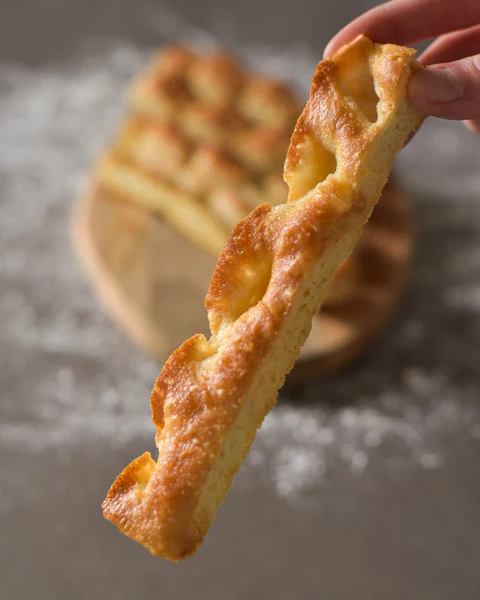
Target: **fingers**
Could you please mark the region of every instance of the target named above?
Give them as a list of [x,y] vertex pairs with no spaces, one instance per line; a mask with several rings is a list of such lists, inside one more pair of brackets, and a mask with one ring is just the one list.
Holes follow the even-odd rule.
[[[429,115],[448,119],[463,120],[480,120],[480,54],[457,61],[435,65],[422,70],[412,75],[409,82],[408,95],[411,102],[418,108]],[[477,124],[470,124],[470,128],[476,128]]]
[[443,35],[433,42],[419,58],[419,62],[425,65],[443,62],[442,63],[455,61],[467,56],[473,56],[480,53],[480,24],[466,29]]
[[338,33],[330,42],[325,49],[324,56],[330,55],[341,46],[362,33],[366,35],[375,42],[407,45],[454,30],[463,29],[478,24],[480,20],[480,0],[392,0],[380,5],[357,18]]
[[464,125],[473,132],[479,134],[480,134],[480,119],[478,120],[471,120],[463,121]]

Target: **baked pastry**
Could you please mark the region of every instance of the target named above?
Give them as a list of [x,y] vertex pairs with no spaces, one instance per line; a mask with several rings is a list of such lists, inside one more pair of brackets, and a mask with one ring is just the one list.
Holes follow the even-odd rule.
[[150,398],[159,456],[157,461],[147,452],[132,462],[116,479],[103,504],[104,516],[155,554],[175,561],[192,555],[198,549],[253,440],[310,331],[311,320],[325,296],[337,267],[349,256],[386,183],[396,152],[400,150],[411,131],[418,126],[421,116],[406,99],[407,79],[415,66],[413,49],[386,44],[380,46],[361,36],[318,65],[307,104],[295,127],[283,172],[289,187],[288,202],[275,207],[263,204],[235,227],[217,263],[206,299],[212,337],[193,336],[171,355],[160,373]]
[[286,85],[281,82],[248,74],[235,59],[222,52],[204,56],[187,48],[174,46],[159,52],[147,71],[134,80],[128,95],[128,104],[131,113],[116,137],[111,148],[97,164],[96,181],[105,189],[160,213],[178,230],[217,257],[221,251],[233,227],[255,208],[266,201],[273,206],[286,201],[288,190],[282,176],[282,167],[294,125],[301,111],[301,105]]

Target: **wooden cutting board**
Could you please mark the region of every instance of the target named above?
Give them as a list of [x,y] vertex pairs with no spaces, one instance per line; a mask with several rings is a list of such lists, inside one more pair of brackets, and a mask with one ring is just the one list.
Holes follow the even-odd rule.
[[[162,363],[181,342],[196,333],[209,334],[204,299],[216,260],[168,226],[159,216],[112,195],[95,186],[77,202],[73,220],[73,235],[78,254],[101,300],[109,313],[134,341]],[[354,285],[344,300],[322,308],[314,319],[311,333],[300,355],[289,381],[334,372],[356,358],[382,329],[392,314],[405,284],[412,252],[412,227],[409,201],[404,192],[393,183],[389,182],[355,252],[358,270]]]

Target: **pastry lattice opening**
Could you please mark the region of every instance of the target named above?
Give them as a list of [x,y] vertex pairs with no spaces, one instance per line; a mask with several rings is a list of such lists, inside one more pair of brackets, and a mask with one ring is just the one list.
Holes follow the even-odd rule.
[[250,309],[255,307],[263,298],[270,282],[272,270],[272,258],[267,256],[262,260],[258,259],[252,264],[247,265],[243,268],[239,279],[237,288],[232,294],[227,315],[231,321],[235,321]]
[[379,99],[375,85],[375,80],[367,56],[357,61],[347,57],[345,60],[340,62],[339,67],[338,86],[341,93],[347,100],[351,98],[354,104],[360,110],[370,123],[376,122],[378,117],[377,110]]
[[324,182],[330,174],[334,174],[337,168],[337,162],[335,154],[313,135],[305,135],[297,148],[299,164],[294,174],[286,177],[290,192],[288,201],[293,202],[305,196],[317,186]]

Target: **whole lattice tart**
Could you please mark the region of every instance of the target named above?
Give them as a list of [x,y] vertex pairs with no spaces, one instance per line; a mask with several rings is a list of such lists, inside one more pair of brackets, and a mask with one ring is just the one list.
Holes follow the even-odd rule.
[[225,53],[201,54],[184,47],[170,47],[158,53],[147,71],[134,80],[128,95],[129,114],[109,150],[98,164],[96,176],[98,182],[109,191],[157,211],[188,237],[218,256],[234,226],[256,207],[267,202],[273,207],[286,201],[288,190],[282,176],[282,170],[292,131],[301,110],[301,105],[287,86],[279,81],[253,75],[242,68],[238,62]]

